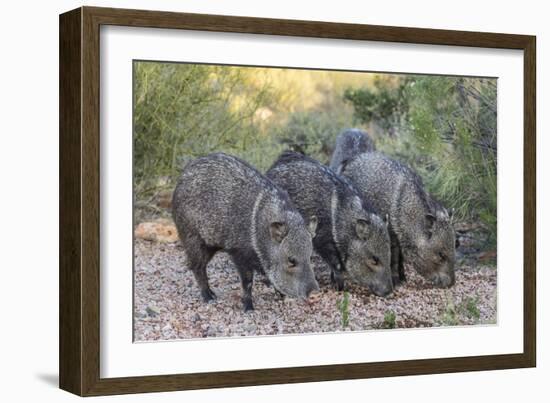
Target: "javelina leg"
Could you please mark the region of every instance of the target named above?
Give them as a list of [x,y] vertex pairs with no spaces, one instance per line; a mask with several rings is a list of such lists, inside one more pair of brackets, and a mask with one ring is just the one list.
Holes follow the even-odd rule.
[[196,237],[186,237],[182,239],[182,243],[186,252],[189,263],[189,267],[193,273],[196,280],[201,291],[201,295],[204,301],[208,302],[215,299],[216,297],[215,293],[209,287],[206,268],[208,263],[217,250],[208,248],[200,238]]
[[271,282],[267,276],[265,272],[261,266],[257,266],[256,269],[257,272],[262,275],[260,281],[268,287],[270,287],[272,286]]
[[400,248],[398,243],[397,238],[394,233],[390,230],[391,252],[391,266],[392,280],[394,287],[398,285],[401,281],[400,268],[399,270],[400,260],[400,254],[401,256]]
[[331,271],[331,282],[334,288],[338,291],[343,291],[345,286],[343,273],[342,273],[341,269],[337,268],[332,268]]
[[343,291],[345,286],[344,278],[344,274],[343,272],[345,269],[340,263],[337,250],[335,249],[333,245],[322,245],[317,248],[321,257],[322,257],[329,266],[331,270],[330,276],[332,285],[337,291]]
[[254,268],[258,263],[252,254],[240,252],[231,253],[232,258],[238,270],[240,277],[243,291],[242,294],[242,298],[243,308],[245,312],[254,310],[252,296],[252,291]]
[[252,310],[254,310],[252,296],[253,274],[253,270],[248,270],[241,273],[241,280],[243,291],[242,299],[243,307],[245,312]]
[[404,265],[404,262],[403,255],[400,247],[399,250],[398,269],[399,276],[399,280],[402,282],[406,281]]
[[266,286],[268,287],[272,287],[275,292],[275,293],[279,298],[284,299],[285,295],[275,288],[267,275],[261,266],[262,265],[258,262],[256,266],[256,271],[262,275],[263,276],[260,281]]

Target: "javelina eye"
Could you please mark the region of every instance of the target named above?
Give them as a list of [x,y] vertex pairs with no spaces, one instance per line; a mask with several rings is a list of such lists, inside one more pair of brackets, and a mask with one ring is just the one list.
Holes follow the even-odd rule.
[[377,256],[373,256],[370,260],[370,264],[374,266],[377,266],[378,265],[380,261],[378,257]]
[[439,257],[442,262],[446,260],[447,260],[447,255],[446,257],[445,253],[441,252],[439,252]]
[[289,257],[288,260],[289,267],[295,267],[297,264],[297,262],[295,258],[291,257]]

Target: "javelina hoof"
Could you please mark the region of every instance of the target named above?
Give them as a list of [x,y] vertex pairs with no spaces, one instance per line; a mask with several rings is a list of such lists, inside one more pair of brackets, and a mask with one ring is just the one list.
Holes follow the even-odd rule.
[[331,281],[332,285],[336,291],[343,291],[344,289],[344,280],[341,275],[342,274],[336,274],[336,276],[334,272],[331,272]]
[[398,275],[392,275],[392,280],[393,286],[394,288],[401,284],[402,281],[400,276]]
[[243,301],[243,306],[244,312],[246,312],[253,311],[254,309],[252,299],[247,298],[243,298],[242,303]]
[[276,296],[280,298],[280,299],[284,299],[285,297],[285,295],[283,293],[276,289],[274,289]]
[[215,293],[210,289],[208,287],[208,289],[201,291],[202,299],[203,297],[204,302],[207,302],[215,300],[217,298]]

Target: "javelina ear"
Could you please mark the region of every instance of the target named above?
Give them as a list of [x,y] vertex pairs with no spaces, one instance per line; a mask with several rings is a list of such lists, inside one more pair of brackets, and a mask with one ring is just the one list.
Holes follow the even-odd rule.
[[442,221],[450,221],[451,219],[452,213],[448,210],[444,208],[440,209],[439,208],[436,212],[436,219]]
[[314,215],[309,218],[308,226],[308,230],[311,235],[312,239],[313,238],[315,237],[318,224],[318,220],[317,216]]
[[383,221],[386,225],[387,227],[389,224],[389,214],[386,213],[383,217]]
[[366,220],[362,219],[358,219],[356,223],[356,232],[358,237],[363,240],[366,240],[367,236],[369,222]]
[[336,174],[341,175],[342,173],[345,169],[349,161],[349,158],[345,159],[344,159],[336,169]]
[[428,223],[428,227],[431,228],[434,224],[436,220],[436,217],[432,214],[426,214],[426,218]]
[[450,208],[452,209],[448,210],[449,219],[452,221],[453,216],[455,211],[455,208]]
[[273,240],[279,243],[283,240],[286,235],[287,231],[287,227],[285,223],[281,222],[272,222],[270,226],[270,233]]

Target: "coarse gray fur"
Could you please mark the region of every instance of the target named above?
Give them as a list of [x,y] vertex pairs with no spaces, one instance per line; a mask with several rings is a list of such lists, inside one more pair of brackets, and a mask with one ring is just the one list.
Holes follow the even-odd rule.
[[390,263],[390,242],[387,222],[374,213],[351,183],[335,174],[332,170],[317,161],[298,153],[288,151],[283,153],[265,175],[286,191],[297,208],[305,217],[315,215],[318,219],[317,232],[313,240],[313,245],[316,251],[331,267],[331,277],[338,290],[343,288],[343,272],[348,274],[351,280],[370,289],[379,296],[385,296],[393,291]]
[[454,267],[455,263],[455,235],[452,223],[452,211],[448,212],[443,206],[428,195],[424,188],[421,178],[409,167],[380,153],[364,153],[345,161],[340,168],[341,173],[357,186],[363,196],[368,196],[374,207],[380,214],[389,213],[390,233],[392,244],[392,273],[395,284],[405,279],[403,266],[403,262],[410,263],[424,277],[438,287],[451,287],[455,281]]
[[356,128],[352,128],[344,131],[337,136],[335,148],[331,158],[330,167],[333,171],[337,172],[338,169],[345,160],[348,160],[359,154],[367,152],[371,152],[375,151],[375,144],[367,132]]
[[221,153],[216,153],[191,161],[183,170],[173,194],[173,216],[180,239],[188,257],[189,265],[194,274],[205,302],[216,297],[208,285],[206,266],[216,251],[225,251],[231,256],[239,272],[243,289],[243,304],[245,310],[253,309],[252,298],[252,287],[254,268],[264,272],[275,289],[284,294],[294,297],[305,298],[318,287],[310,262],[312,251],[312,237],[315,231],[316,220],[312,219],[308,228],[301,215],[291,203],[287,194],[254,168],[238,158]]

